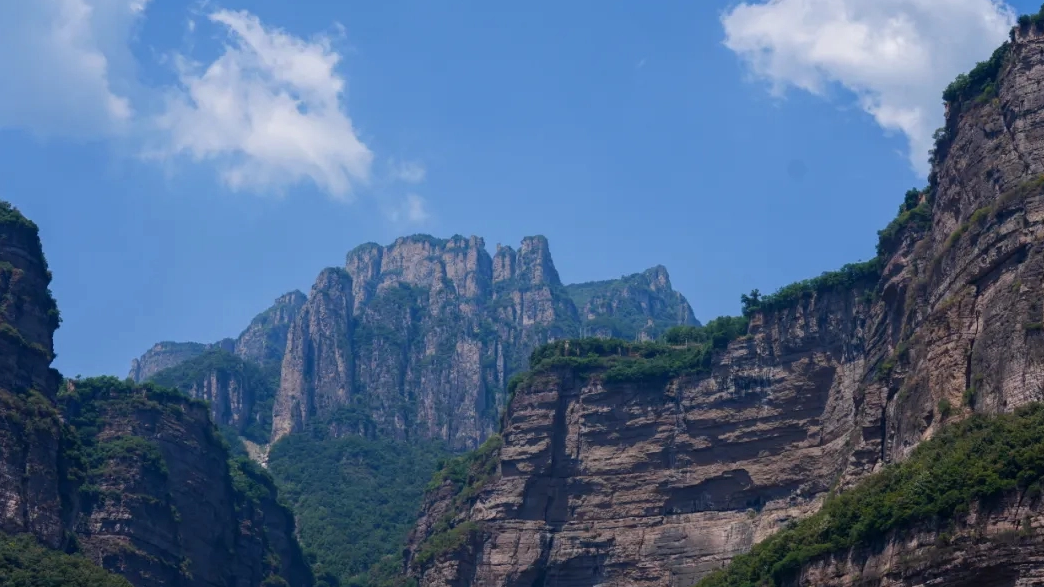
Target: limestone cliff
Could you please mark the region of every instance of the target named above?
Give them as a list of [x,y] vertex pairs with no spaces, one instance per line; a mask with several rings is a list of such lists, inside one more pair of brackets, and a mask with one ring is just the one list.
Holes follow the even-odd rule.
[[569,285],[566,289],[579,311],[582,335],[630,340],[656,340],[669,328],[680,325],[699,325],[685,297],[671,287],[669,275],[663,266],[656,266],[645,271],[618,279]]
[[254,318],[246,329],[240,334],[235,343],[234,352],[241,359],[255,363],[263,367],[273,366],[278,369],[282,362],[290,327],[307,299],[304,293],[296,290],[278,297],[272,306]]
[[0,202],[0,503],[1,583],[22,584],[124,584],[97,566],[124,576],[133,586],[236,587],[289,584],[296,587],[312,585],[312,576],[295,541],[293,515],[278,503],[271,479],[247,460],[232,461],[210,418],[206,405],[177,392],[147,385],[137,387],[108,378],[72,382],[59,394],[60,375],[49,366],[53,358],[53,334],[59,323],[58,309],[47,287],[50,279],[35,225],[7,203]]
[[[916,445],[938,433],[941,426],[973,412],[998,413],[1044,398],[1044,180],[1044,140],[1039,131],[1044,114],[1044,36],[1033,23],[1014,30],[1012,42],[950,92],[946,128],[939,133],[929,188],[909,193],[896,221],[881,232],[877,259],[784,288],[772,296],[744,298],[750,321],[749,333],[712,354],[705,365],[683,372],[651,368],[648,356],[629,381],[611,375],[612,366],[589,364],[562,348],[518,388],[504,421],[502,447],[494,474],[470,485],[448,482],[430,495],[406,562],[421,585],[637,585],[688,586],[790,521],[815,511],[831,487],[845,489],[886,464],[904,460]],[[834,571],[808,569],[806,585],[960,585],[998,565],[987,547],[968,547],[966,556],[902,580],[886,573],[870,580],[839,570],[838,583],[819,579]],[[1008,551],[1013,563],[998,585],[1039,584],[1040,551]],[[903,537],[888,552],[918,553]]]
[[271,433],[271,420],[272,408],[278,386],[278,369],[267,368],[218,348],[208,350],[197,356],[152,375],[148,380],[158,385],[178,389],[190,396],[208,402],[213,422],[219,426],[230,428],[239,436],[256,443],[266,443]]
[[0,202],[0,531],[8,533],[30,532],[50,547],[63,546],[65,522],[60,496],[63,490],[60,456],[63,441],[62,426],[54,405],[60,376],[50,366],[53,356],[53,334],[59,324],[58,310],[48,288],[51,279],[39,240],[37,226],[6,202]]
[[163,370],[173,367],[198,356],[215,347],[229,351],[234,348],[234,342],[227,339],[218,343],[212,344],[206,344],[190,342],[181,342],[165,341],[156,344],[139,358],[132,360],[131,368],[128,377],[136,382],[144,382]]
[[[131,378],[169,382],[199,398],[233,398],[245,395],[241,385],[233,389],[228,378],[206,375],[196,367],[216,345],[257,366],[280,382],[278,397],[271,412],[273,441],[318,419],[335,434],[364,434],[400,439],[419,437],[443,439],[456,448],[474,448],[495,429],[510,376],[526,368],[529,352],[543,342],[579,335],[583,326],[597,327],[597,334],[654,337],[670,326],[696,323],[685,297],[672,290],[666,270],[660,266],[622,279],[567,287],[562,284],[544,237],[526,237],[518,249],[499,246],[491,256],[480,237],[439,239],[424,235],[400,238],[386,247],[369,242],[348,253],[343,277],[325,270],[307,298],[298,291],[281,297],[235,340],[208,345],[161,343],[133,363]],[[268,421],[261,401],[253,413],[237,413],[249,403],[245,399],[228,410],[215,405],[213,415],[219,423]],[[159,372],[179,366],[201,375],[192,383],[175,384]],[[582,318],[572,299],[578,296],[584,300]]]
[[62,412],[78,434],[82,486],[76,497],[75,533],[80,550],[90,558],[128,578],[134,586],[258,586],[279,576],[291,585],[310,585],[313,578],[294,537],[293,513],[278,503],[272,480],[250,460],[232,461],[209,417],[207,405],[175,391],[148,385],[132,386],[109,377],[70,382],[60,397]]

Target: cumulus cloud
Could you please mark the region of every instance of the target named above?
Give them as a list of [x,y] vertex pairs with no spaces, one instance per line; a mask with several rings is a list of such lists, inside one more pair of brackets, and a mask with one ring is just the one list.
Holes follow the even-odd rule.
[[426,200],[420,196],[415,194],[408,194],[404,199],[399,206],[392,208],[388,210],[388,217],[391,222],[396,223],[421,224],[427,221],[430,217],[427,207]]
[[133,115],[130,97],[134,65],[129,45],[136,22],[146,8],[147,0],[47,0],[13,1],[0,2],[0,79],[4,82],[0,95],[0,127],[20,128],[45,136],[57,135],[87,138],[116,133],[126,129]]
[[910,161],[916,171],[926,176],[933,131],[942,124],[941,92],[958,75],[986,58],[1004,41],[1014,21],[1014,13],[1006,4],[993,0],[769,0],[765,2],[739,4],[724,14],[725,45],[741,57],[755,76],[770,81],[774,93],[779,96],[790,86],[823,96],[832,84],[839,84],[856,95],[859,104],[884,130],[901,132],[908,138]]
[[217,163],[224,181],[233,189],[273,189],[309,179],[333,196],[349,199],[355,184],[368,181],[373,154],[359,138],[342,102],[346,80],[335,70],[341,56],[331,48],[330,39],[323,36],[310,40],[297,38],[281,30],[264,26],[256,17],[244,11],[216,11],[208,19],[228,33],[223,53],[208,65],[178,57],[180,87],[170,94],[166,110],[156,121],[165,136],[162,147],[152,155],[168,156],[181,155]]

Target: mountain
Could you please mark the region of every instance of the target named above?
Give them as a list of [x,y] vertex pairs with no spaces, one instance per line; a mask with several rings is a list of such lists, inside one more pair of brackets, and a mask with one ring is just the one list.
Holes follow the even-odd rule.
[[1039,529],[1044,521],[1041,406],[1044,360],[1044,135],[1044,26],[1044,14],[1021,19],[1005,47],[946,89],[946,126],[938,131],[928,188],[907,192],[896,219],[880,232],[877,258],[782,288],[771,296],[742,295],[748,330],[735,333],[725,322],[672,332],[665,342],[561,340],[535,350],[528,374],[516,379],[500,432],[479,450],[444,465],[433,481],[403,561],[408,575],[422,586],[656,586],[747,587],[757,585],[1004,586],[1044,584]]
[[[526,368],[529,353],[540,344],[589,332],[595,335],[655,338],[671,326],[698,324],[686,299],[672,289],[667,271],[661,266],[617,280],[566,286],[560,280],[545,237],[526,237],[517,250],[499,245],[491,256],[480,237],[439,239],[424,234],[400,238],[386,247],[369,242],[348,253],[344,267],[323,270],[307,296],[297,291],[280,298],[236,338],[212,343],[159,343],[132,363],[131,378],[173,385],[195,397],[210,400],[215,421],[258,443],[266,433],[272,442],[312,426],[322,426],[335,436],[350,434],[404,441],[421,438],[445,441],[454,450],[475,448],[496,429],[510,377]],[[260,369],[263,376],[245,375],[248,363]],[[233,366],[230,354],[243,361]]]
[[233,459],[210,419],[208,405],[171,389],[121,382],[113,377],[64,381],[50,365],[53,358],[53,334],[61,321],[57,306],[47,287],[51,278],[35,226],[8,203],[0,202],[0,498],[0,583],[16,585],[199,586],[271,587],[279,585],[310,586],[313,576],[296,541],[294,515],[279,502],[272,478],[248,459]]
[[565,286],[566,290],[578,310],[581,323],[582,335],[603,338],[619,338],[627,340],[656,340],[669,328],[680,325],[699,325],[688,303],[682,294],[672,289],[669,276],[665,267],[659,265],[645,271],[613,280],[590,282]]

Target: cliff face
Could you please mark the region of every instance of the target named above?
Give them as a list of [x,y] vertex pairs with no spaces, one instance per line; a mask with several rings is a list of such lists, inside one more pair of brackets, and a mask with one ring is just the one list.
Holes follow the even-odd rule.
[[310,572],[293,537],[293,514],[277,503],[273,483],[251,462],[231,461],[212,424],[205,404],[159,387],[132,387],[109,377],[69,383],[69,388],[60,396],[64,415],[79,433],[84,482],[78,497],[78,514],[74,528],[82,552],[108,569],[121,573],[137,586],[258,586],[270,576],[281,577],[292,585],[311,585]]
[[[248,400],[234,404],[228,417],[215,406],[213,416],[221,424],[268,421],[258,410],[271,410],[272,441],[318,420],[334,434],[360,434],[399,439],[418,437],[444,439],[456,448],[474,448],[495,429],[510,376],[526,368],[530,350],[547,341],[579,335],[582,327],[598,335],[655,336],[670,326],[696,323],[685,297],[672,290],[666,270],[660,267],[619,280],[564,287],[558,275],[545,237],[527,237],[518,249],[499,246],[491,257],[482,238],[456,236],[447,240],[418,235],[399,239],[387,247],[367,243],[348,253],[344,272],[323,271],[308,297],[297,291],[281,297],[235,340],[206,345],[191,343],[161,343],[132,364],[131,377],[137,381],[152,379],[177,386],[196,397],[220,400],[258,394],[215,372],[208,375],[193,365],[216,346],[262,368],[264,373],[279,380],[279,392],[273,408],[257,401],[254,413],[246,412]],[[199,375],[194,381],[171,382],[170,371],[181,365]],[[582,317],[572,299],[578,296],[584,300]]]
[[645,271],[618,279],[569,285],[566,289],[578,310],[583,335],[628,340],[656,340],[668,329],[676,325],[699,325],[685,297],[672,289],[668,273],[663,266],[656,266]]
[[291,325],[307,299],[304,293],[295,290],[277,298],[272,306],[254,318],[246,329],[240,334],[235,343],[234,353],[242,359],[266,367],[273,366],[277,368],[281,365],[286,348],[288,334]]
[[352,398],[353,368],[351,325],[353,301],[351,280],[347,272],[341,269],[327,269],[322,272],[313,287],[311,296],[296,318],[289,333],[286,353],[284,357],[279,391],[275,403],[272,434],[273,441],[292,431],[300,429],[318,415],[327,415],[347,406]]
[[[850,487],[860,478],[906,456],[945,422],[976,412],[1004,412],[1044,397],[1044,246],[1044,140],[1039,131],[1044,113],[1044,37],[1036,30],[1019,30],[987,95],[950,106],[929,189],[915,196],[882,235],[878,260],[787,289],[751,307],[750,333],[717,354],[706,372],[662,381],[610,382],[604,373],[561,367],[543,369],[518,388],[504,424],[500,464],[493,478],[472,488],[466,500],[447,488],[431,495],[407,556],[412,574],[423,585],[688,585],[771,533],[785,521],[815,511],[831,486]],[[810,568],[802,585],[964,585],[969,578],[996,568],[1004,551],[1014,556],[997,585],[1033,584],[1040,567],[1033,555],[969,545],[907,576],[888,566],[874,578],[858,577],[859,564]],[[926,552],[902,535],[871,566]]]
[[271,420],[272,408],[278,386],[278,370],[273,369],[270,365],[266,368],[221,349],[209,349],[202,354],[154,374],[148,380],[159,385],[178,389],[192,397],[209,402],[213,422],[219,426],[233,429],[237,435],[257,443],[265,443],[271,433]]
[[[34,580],[26,575],[42,569],[21,570],[16,580],[9,575],[13,560],[50,560],[63,568],[48,568],[48,584],[79,584],[88,579],[114,585],[121,583],[91,566],[83,557],[128,579],[133,586],[215,586],[259,587],[282,578],[292,585],[311,585],[312,577],[295,541],[292,514],[277,503],[273,482],[248,461],[233,462],[209,418],[206,405],[175,392],[148,386],[135,388],[110,377],[74,383],[59,395],[59,374],[49,367],[53,356],[52,336],[59,323],[58,309],[47,288],[50,278],[35,226],[5,202],[0,202],[0,499],[0,540],[4,541],[5,561],[0,567],[0,582]],[[34,540],[47,547],[77,554],[40,554]],[[8,539],[13,534],[32,535],[32,539]]]
[[63,545],[64,520],[60,496],[63,486],[60,463],[63,435],[61,423],[54,405],[60,375],[50,367],[53,356],[52,336],[59,323],[58,310],[48,288],[51,279],[39,240],[37,227],[5,202],[0,202],[0,531],[11,533],[30,532],[52,547]]

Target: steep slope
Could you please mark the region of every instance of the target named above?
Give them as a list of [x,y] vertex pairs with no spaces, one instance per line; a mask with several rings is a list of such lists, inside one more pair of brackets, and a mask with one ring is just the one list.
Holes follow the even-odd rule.
[[[457,449],[475,447],[495,429],[510,376],[524,369],[531,350],[542,343],[579,334],[582,322],[567,288],[562,284],[544,237],[527,237],[518,250],[500,245],[491,258],[482,239],[457,237],[445,240],[419,235],[399,239],[387,248],[374,244],[362,245],[347,255],[347,281],[330,282],[327,272],[321,276],[291,331],[274,419],[273,441],[300,428],[316,417],[329,420],[333,430],[398,439],[429,438],[444,440]],[[577,288],[588,297],[584,320],[618,324],[627,332],[657,334],[669,326],[696,322],[685,298],[672,290],[666,270],[659,267],[617,282],[591,284]],[[333,349],[343,345],[343,357],[310,363],[307,349]],[[334,370],[324,375],[313,371],[321,363]],[[329,305],[336,298],[337,310],[308,308]],[[353,308],[349,317],[341,309],[346,303]]]
[[575,332],[576,315],[553,266],[545,238],[535,237],[524,240],[519,252],[502,246],[494,259],[489,256],[481,239],[456,237],[445,241],[423,236],[400,238],[392,246],[363,245],[347,255],[347,273],[333,281],[329,270],[321,275],[290,335],[274,417],[273,441],[302,427],[312,418],[334,419],[331,425],[350,433],[372,434],[402,440],[415,437],[442,439],[459,448],[474,447],[493,430],[508,376],[522,366],[524,353],[540,342]]
[[[369,242],[347,254],[343,283],[331,281],[331,273],[324,271],[308,296],[296,291],[281,297],[238,337],[209,345],[190,343],[160,343],[132,364],[131,378],[137,381],[152,380],[174,383],[160,372],[194,360],[181,371],[200,374],[192,383],[179,376],[177,386],[198,398],[233,398],[244,394],[218,372],[202,373],[195,365],[209,361],[202,356],[220,349],[231,353],[281,381],[273,412],[273,442],[317,419],[329,422],[331,430],[407,441],[416,438],[441,438],[457,449],[474,448],[495,429],[510,376],[526,368],[527,355],[540,343],[578,335],[583,327],[600,335],[655,337],[672,325],[697,323],[686,299],[672,290],[666,269],[659,267],[618,280],[563,287],[544,237],[526,237],[518,249],[499,246],[491,257],[481,237],[438,239],[423,234],[400,238],[386,247]],[[267,421],[267,415],[241,412],[249,406],[245,402],[231,406],[231,415],[213,412],[219,423]],[[334,310],[330,304],[350,302],[349,311]],[[584,300],[582,319],[573,297]]]
[[228,451],[209,418],[207,406],[180,393],[148,385],[136,387],[111,378],[70,382],[59,395],[60,375],[49,366],[53,358],[53,334],[59,323],[58,309],[47,288],[50,279],[35,225],[5,202],[0,202],[0,495],[0,583],[16,585],[108,585],[208,587],[251,587],[312,584],[312,575],[295,541],[293,515],[278,503],[273,482],[248,460],[230,462]]
[[148,380],[160,386],[178,389],[191,397],[203,400],[209,403],[212,420],[220,427],[231,429],[236,435],[257,443],[266,443],[271,433],[271,418],[272,408],[278,386],[278,375],[270,369],[266,370],[255,363],[221,349],[210,349],[199,355],[152,375]]
[[54,407],[60,375],[49,367],[53,358],[53,335],[60,321],[56,304],[48,288],[51,278],[39,239],[37,226],[6,202],[0,202],[0,505],[0,531],[8,533],[31,533],[52,549],[65,545],[66,539],[64,532],[66,519],[61,496],[66,489],[62,472],[66,465],[61,458],[65,434],[58,414]]
[[[877,259],[781,289],[771,296],[742,296],[750,330],[704,363],[690,364],[684,348],[605,347],[593,359],[560,344],[545,348],[533,374],[518,386],[503,425],[503,448],[496,452],[491,475],[475,475],[471,485],[448,481],[429,495],[407,558],[411,575],[423,585],[687,585],[726,563],[792,520],[816,512],[830,488],[849,488],[866,475],[908,457],[916,445],[971,412],[1000,413],[1044,398],[1044,307],[1040,306],[1044,287],[1044,141],[1038,131],[1043,114],[1044,40],[1037,19],[1023,19],[1010,44],[947,91],[947,125],[939,133],[929,188],[908,192],[897,219],[880,233]],[[888,585],[960,584],[998,562],[983,548],[978,555],[951,564],[948,578],[894,580],[887,575],[869,578],[839,570],[837,584]],[[1031,568],[996,584],[1036,584]],[[1030,550],[1014,560],[1039,570],[1039,551]],[[822,578],[833,572],[829,565],[804,575]]]
[[699,325],[685,297],[672,289],[668,273],[663,266],[656,266],[645,271],[613,280],[590,282],[565,286],[567,291],[578,310],[581,321],[582,335],[587,336],[633,340],[656,340],[669,328],[680,325]]
[[748,554],[736,557],[729,567],[702,580],[698,587],[744,587],[750,585],[814,585],[818,586],[867,585],[971,585],[995,587],[1044,583],[1044,541],[1038,531],[1044,515],[1040,484],[1044,473],[1040,456],[1044,450],[1044,404],[1036,403],[1017,409],[1015,413],[989,417],[980,414],[942,429],[936,436],[918,446],[907,460],[865,478],[854,488],[829,498],[818,513],[762,541]]
[[214,344],[206,344],[190,342],[181,342],[165,341],[156,344],[139,358],[132,360],[131,368],[128,377],[136,382],[144,382],[163,370],[168,369],[200,355],[213,348],[219,348],[230,352],[234,347],[234,342],[227,339]]
[[80,548],[88,557],[125,576],[135,585],[220,585],[255,586],[277,584],[280,577],[291,585],[311,585],[311,572],[294,538],[294,515],[278,503],[272,479],[249,460],[232,461],[209,417],[207,406],[180,393],[146,384],[133,386],[110,377],[69,382],[59,397],[63,414],[79,435],[79,468],[84,481],[78,496],[78,514],[74,528]]

